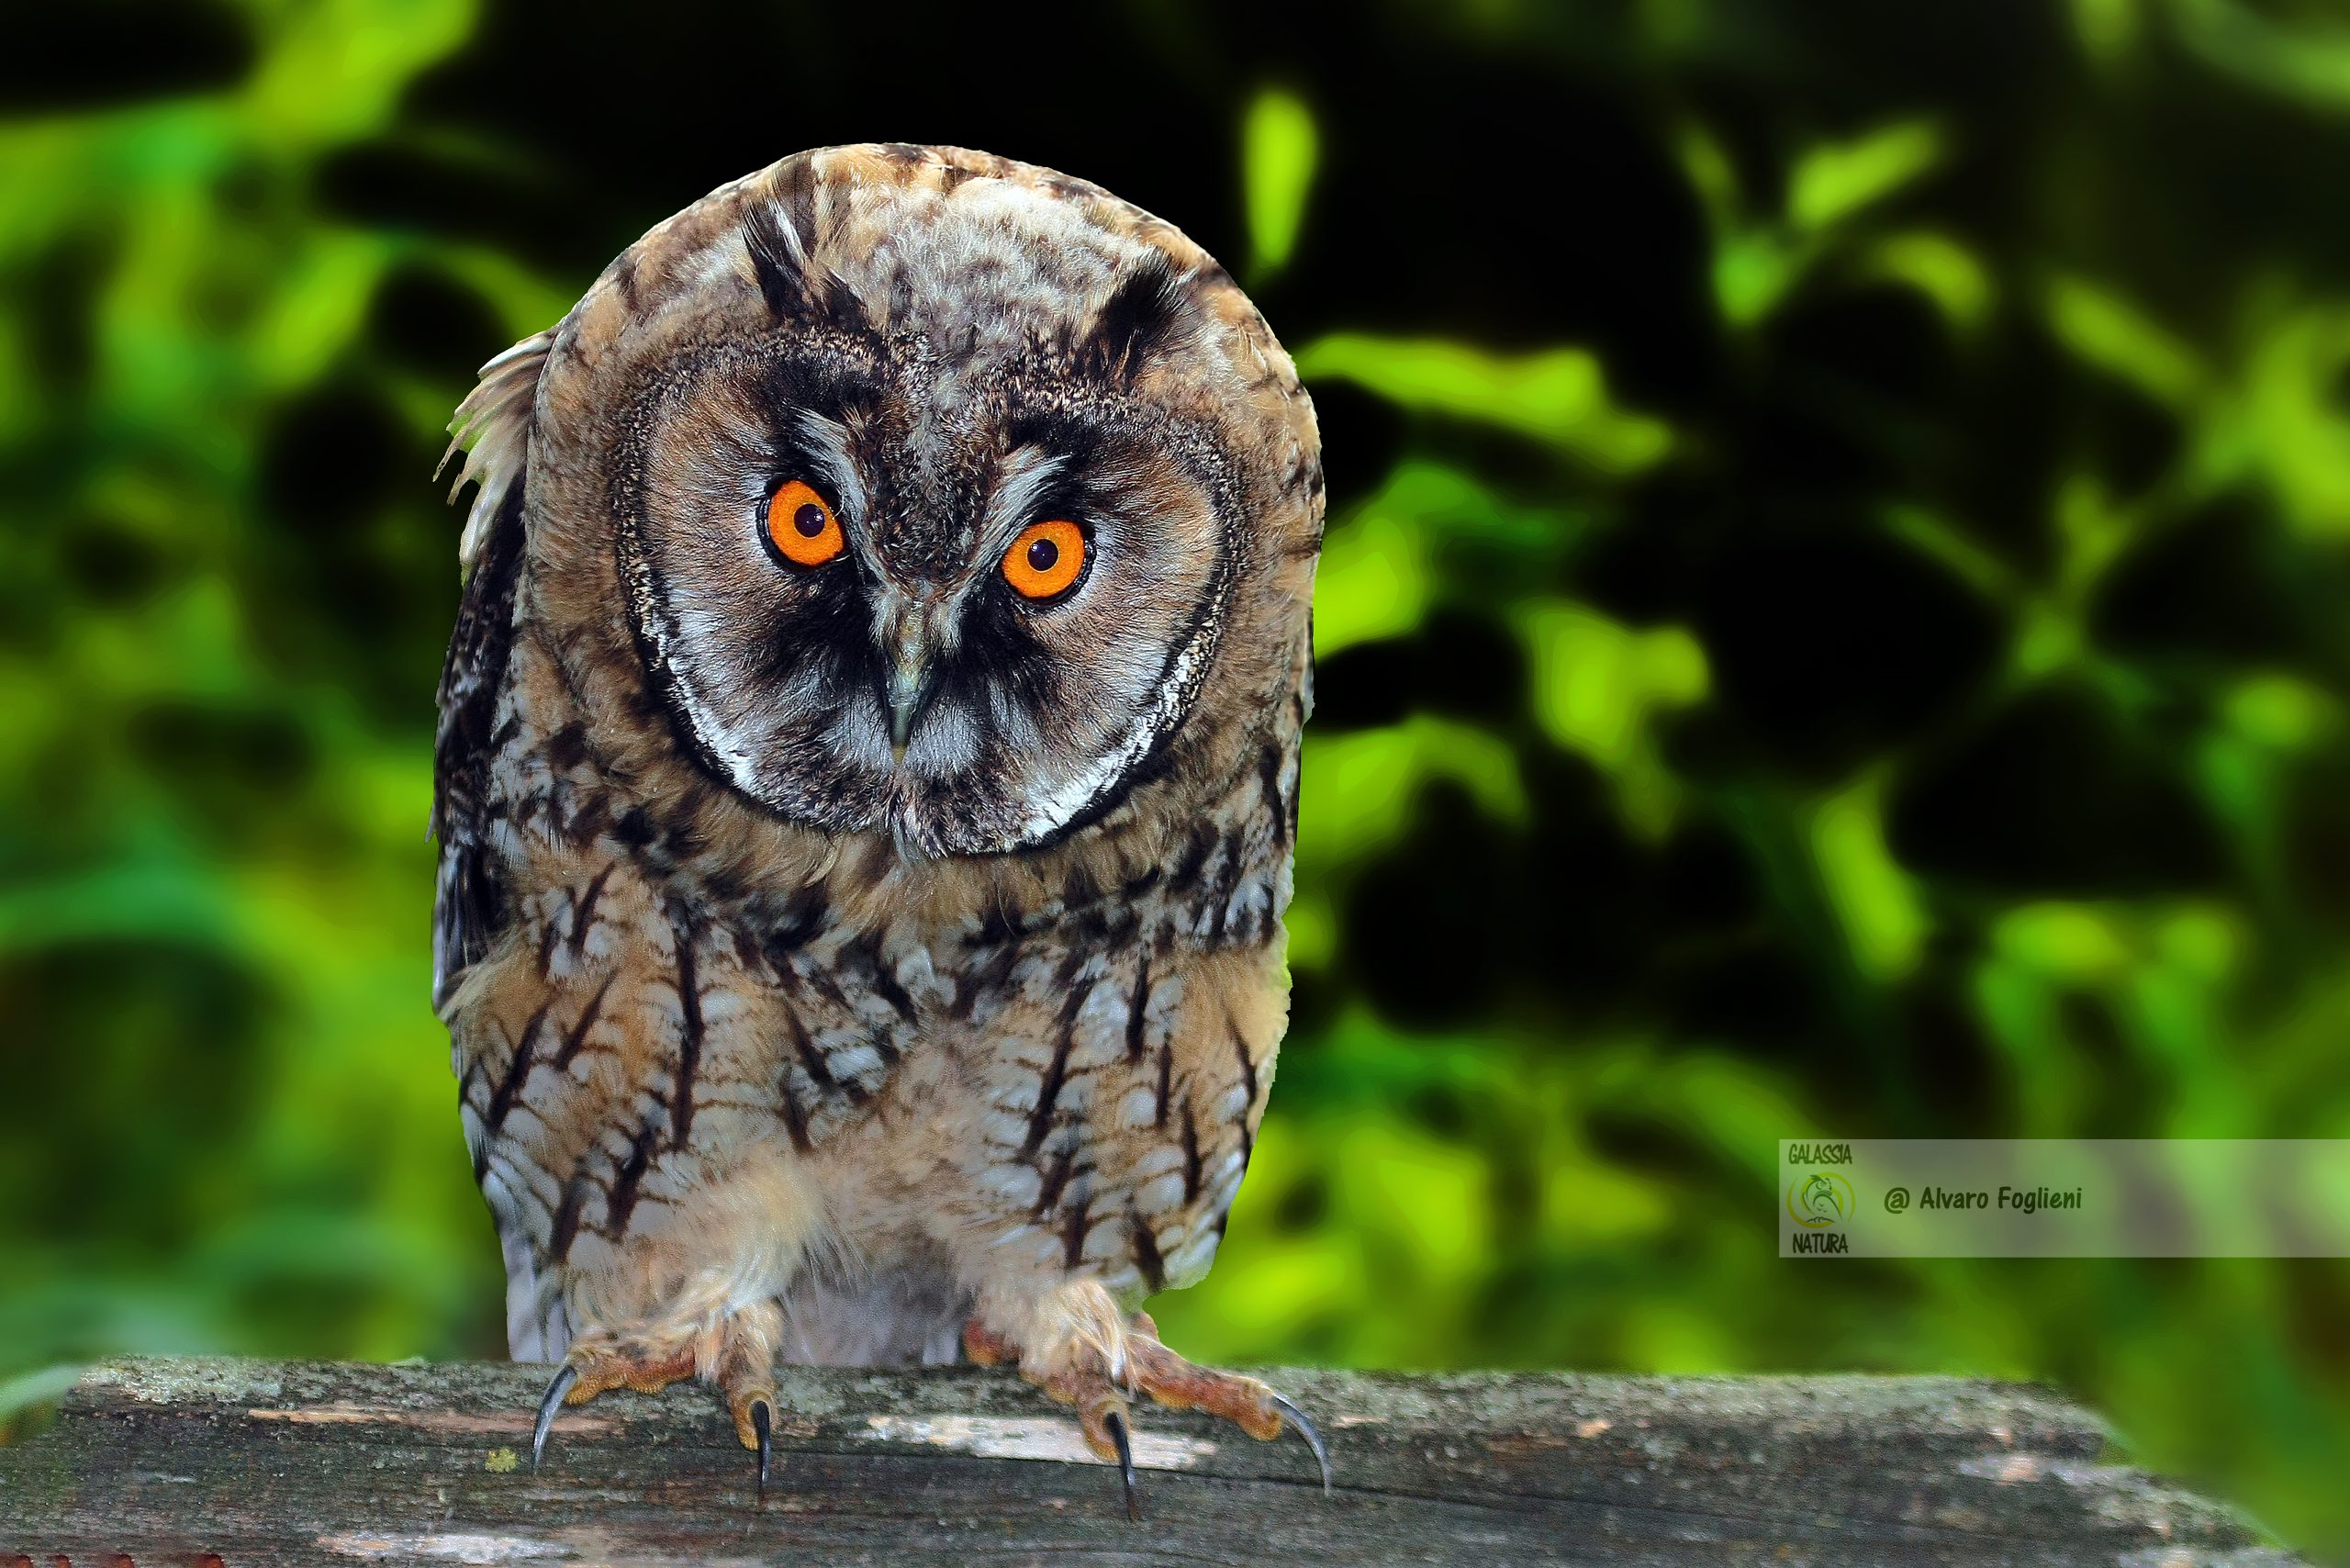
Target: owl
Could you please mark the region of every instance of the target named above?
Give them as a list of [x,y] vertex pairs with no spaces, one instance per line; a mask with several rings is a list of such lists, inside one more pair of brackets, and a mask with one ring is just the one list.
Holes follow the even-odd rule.
[[1295,1428],[1329,1470],[1311,1422],[1258,1380],[1194,1366],[1163,1345],[1142,1301],[1208,1271],[1259,1131],[1288,1013],[1283,934],[1311,674],[1309,602],[1325,510],[1316,424],[1291,361],[1229,274],[1175,228],[1079,179],[968,150],[872,144],[803,152],[711,193],[631,245],[558,324],[493,359],[451,425],[474,495],[461,545],[465,588],[439,694],[435,1006],[451,1032],[465,1140],[504,1251],[510,1354],[556,1364],[533,1449],[561,1404],[696,1377],[716,1387],[765,1484],[776,1422],[775,1364],[1005,1363],[1073,1409],[1091,1450],[1123,1465],[1131,1511],[1130,1400],[1210,1411],[1261,1439]]

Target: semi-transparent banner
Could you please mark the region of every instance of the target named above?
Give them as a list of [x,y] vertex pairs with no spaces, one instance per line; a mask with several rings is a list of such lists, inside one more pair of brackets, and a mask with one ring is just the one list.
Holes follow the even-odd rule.
[[1933,1140],[1854,1138],[1781,1141],[1775,1213],[1783,1257],[2350,1257],[2350,1140],[2100,1139]]

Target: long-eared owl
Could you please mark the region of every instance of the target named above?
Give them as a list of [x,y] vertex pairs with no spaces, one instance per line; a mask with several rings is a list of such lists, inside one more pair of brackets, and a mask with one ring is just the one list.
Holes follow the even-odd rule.
[[1324,511],[1317,428],[1291,362],[1230,276],[1174,228],[1078,179],[967,150],[864,145],[805,152],[717,190],[631,245],[558,324],[493,360],[453,423],[476,492],[462,546],[467,581],[439,699],[435,1002],[452,1032],[465,1138],[504,1248],[511,1354],[561,1363],[547,1405],[697,1375],[716,1384],[765,1472],[776,1364],[1004,1361],[1076,1409],[1097,1453],[1124,1455],[1129,1394],[1211,1409],[1264,1438],[1304,1417],[1257,1381],[1194,1367],[1163,1348],[1140,1302],[1208,1271],[1263,1114],[1288,1008],[1282,934],[1310,684],[1309,599]]

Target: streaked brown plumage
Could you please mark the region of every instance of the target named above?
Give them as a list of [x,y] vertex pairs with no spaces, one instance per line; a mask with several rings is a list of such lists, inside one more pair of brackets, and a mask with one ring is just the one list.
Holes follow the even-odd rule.
[[[1205,1273],[1262,1116],[1287,1009],[1281,937],[1309,676],[1308,603],[1323,511],[1316,427],[1288,358],[1227,275],[1174,229],[1078,180],[963,150],[857,146],[799,155],[712,194],[623,252],[562,323],[492,362],[455,424],[477,490],[464,547],[470,576],[441,695],[437,1002],[452,1030],[468,1140],[506,1251],[512,1354],[571,1362],[581,1391],[698,1373],[719,1383],[755,1443],[773,1360],[867,1363],[1001,1358],[1078,1406],[1099,1451],[1122,1440],[1125,1389],[1216,1408],[1270,1436],[1281,1414],[1259,1384],[1191,1369],[1158,1346],[1139,1301]],[[807,483],[841,528],[804,566],[759,539],[770,497]],[[1012,586],[1061,583],[1002,562],[1041,518],[1081,526],[1084,570],[1054,599]]]

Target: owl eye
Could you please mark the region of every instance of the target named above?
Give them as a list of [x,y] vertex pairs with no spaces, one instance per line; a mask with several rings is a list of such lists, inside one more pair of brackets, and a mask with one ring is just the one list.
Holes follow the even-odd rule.
[[1032,523],[1022,531],[1004,555],[1001,568],[1006,580],[1017,593],[1031,600],[1048,599],[1067,592],[1083,573],[1089,547],[1083,532],[1076,523],[1061,519]]
[[768,501],[765,529],[771,545],[784,559],[800,567],[823,566],[839,556],[845,548],[845,534],[832,509],[811,486],[796,479],[781,486]]

